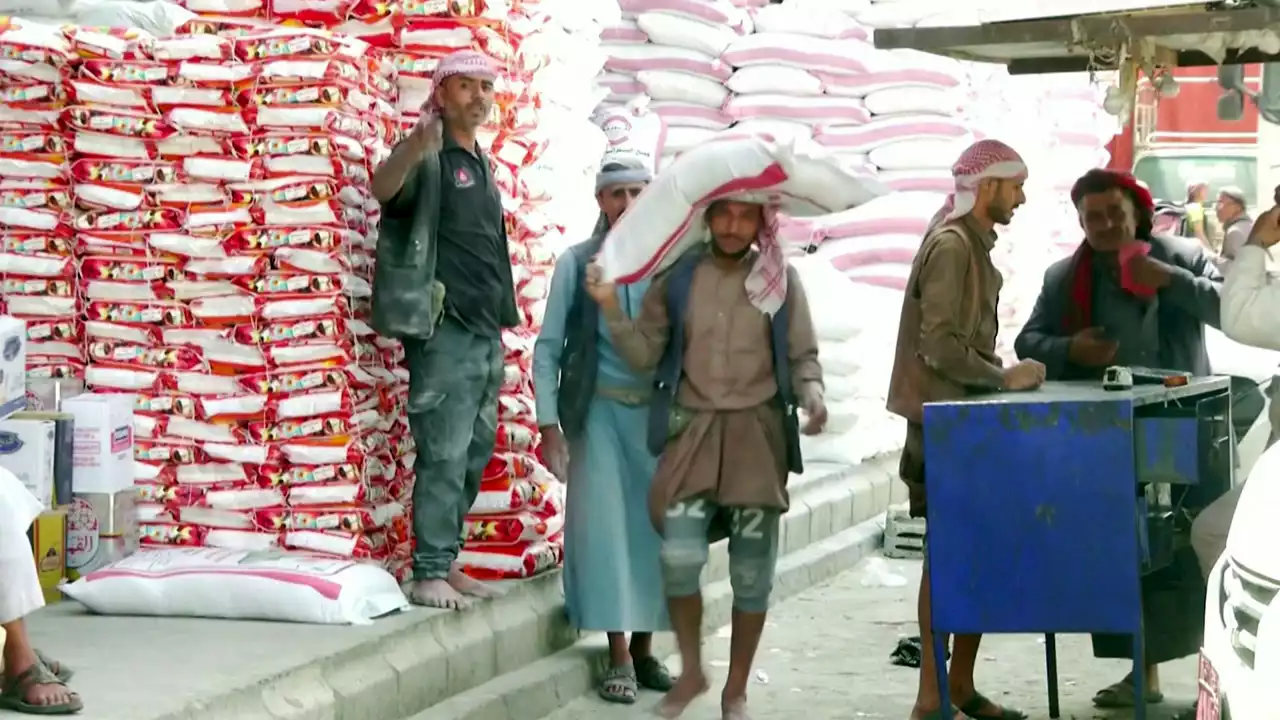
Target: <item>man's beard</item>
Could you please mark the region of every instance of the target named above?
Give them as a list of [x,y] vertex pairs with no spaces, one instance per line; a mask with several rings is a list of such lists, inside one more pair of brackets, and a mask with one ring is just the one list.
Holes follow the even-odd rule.
[[740,251],[734,253],[730,253],[723,250],[718,243],[713,240],[711,244],[712,248],[712,252],[715,257],[728,260],[739,260],[743,258],[750,252],[751,248],[750,244],[745,245]]

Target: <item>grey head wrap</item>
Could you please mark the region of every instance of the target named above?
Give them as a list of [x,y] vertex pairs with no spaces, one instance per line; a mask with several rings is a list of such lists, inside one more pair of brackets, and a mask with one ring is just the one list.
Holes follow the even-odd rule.
[[642,183],[649,183],[652,179],[652,173],[641,159],[629,157],[622,157],[618,158],[610,158],[603,166],[596,176],[596,192],[598,193],[608,186],[621,184]]

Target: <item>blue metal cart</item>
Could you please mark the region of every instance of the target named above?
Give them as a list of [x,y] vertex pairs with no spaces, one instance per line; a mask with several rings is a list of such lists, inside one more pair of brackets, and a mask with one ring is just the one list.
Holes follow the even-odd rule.
[[939,641],[942,634],[1026,633],[1045,634],[1050,716],[1059,717],[1055,637],[1056,633],[1113,633],[1133,636],[1135,720],[1146,718],[1141,577],[1170,563],[1175,550],[1186,543],[1187,518],[1235,484],[1228,378],[1195,378],[1183,387],[1141,386],[1122,391],[1105,391],[1095,382],[1048,383],[1036,391],[985,395],[925,405],[924,422],[928,509],[928,555],[936,658],[944,707],[949,707],[945,646]]

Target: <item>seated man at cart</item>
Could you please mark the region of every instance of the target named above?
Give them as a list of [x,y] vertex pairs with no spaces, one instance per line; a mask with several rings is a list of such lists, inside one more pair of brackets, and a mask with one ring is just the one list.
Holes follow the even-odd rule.
[[[1018,357],[1037,359],[1046,366],[1048,380],[1100,379],[1107,366],[1141,366],[1210,374],[1204,325],[1219,326],[1221,278],[1206,250],[1184,240],[1152,233],[1154,203],[1149,192],[1129,174],[1097,169],[1082,175],[1070,192],[1086,239],[1073,255],[1049,267],[1032,314],[1014,342]],[[1201,643],[1204,585],[1193,551],[1183,549],[1171,565],[1143,578],[1147,703],[1163,701],[1157,665],[1198,652]],[[1131,707],[1134,697],[1133,678],[1129,676],[1099,691],[1092,700],[1097,707]],[[1094,635],[1096,657],[1132,659],[1132,642],[1125,635]]]

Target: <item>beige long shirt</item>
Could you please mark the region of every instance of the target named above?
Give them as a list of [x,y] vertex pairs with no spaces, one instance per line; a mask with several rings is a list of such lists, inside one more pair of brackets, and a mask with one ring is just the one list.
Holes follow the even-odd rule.
[[[744,285],[754,257],[727,266],[709,255],[695,269],[686,310],[683,373],[676,402],[696,414],[688,430],[669,444],[653,483],[658,506],[707,492],[727,506],[786,507],[785,446],[781,444],[781,413],[770,404],[778,392],[773,363],[769,317],[751,304]],[[606,311],[606,323],[618,353],[640,372],[655,369],[668,343],[671,326],[666,304],[666,289],[670,275],[656,277],[645,296],[638,316],[631,320],[620,312]],[[816,337],[804,288],[795,270],[789,267],[786,311],[789,315],[788,355],[793,383],[798,393],[809,383],[823,383]],[[728,460],[720,444],[727,428],[736,436],[736,457]],[[728,462],[737,468],[753,468],[748,472],[729,472]],[[750,442],[757,433],[765,442]]]
[[919,425],[923,403],[957,399],[973,389],[998,389],[1002,383],[1002,364],[994,350],[998,328],[997,305],[1003,279],[990,258],[996,239],[994,232],[980,228],[969,215],[938,227],[926,237],[914,260],[904,298],[887,409]]

